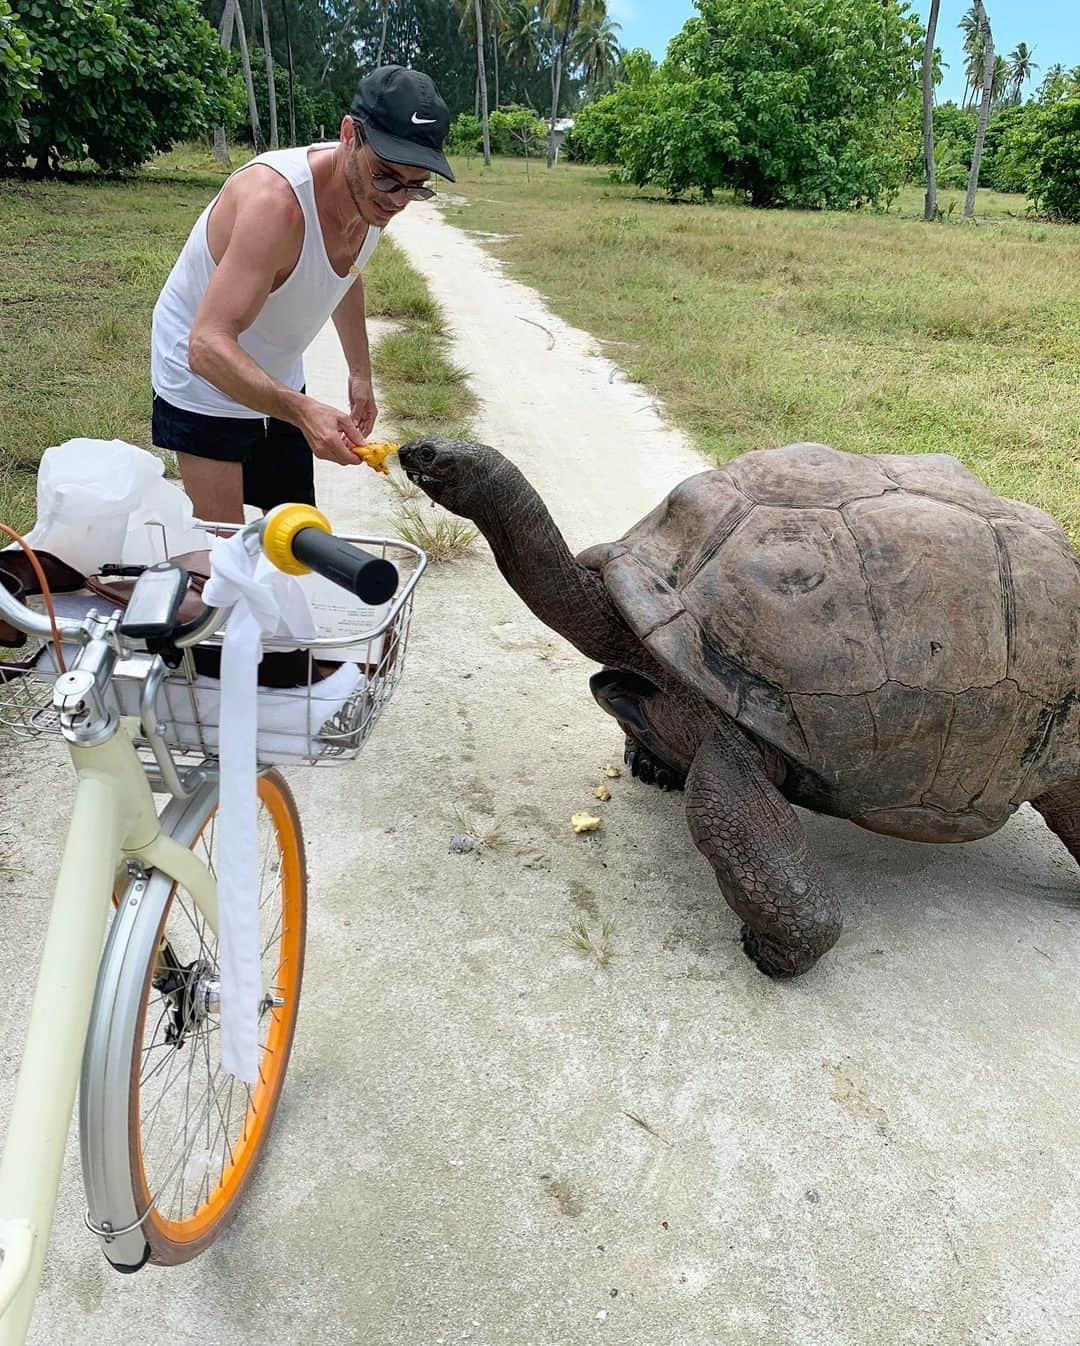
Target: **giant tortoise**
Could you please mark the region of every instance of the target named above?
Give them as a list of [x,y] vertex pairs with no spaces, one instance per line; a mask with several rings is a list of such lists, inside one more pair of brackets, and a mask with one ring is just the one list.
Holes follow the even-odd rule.
[[959,842],[988,836],[1028,800],[1080,862],[1080,562],[1055,520],[1035,507],[998,497],[950,455],[851,455],[812,443],[750,452],[683,482],[619,540],[572,555],[539,496],[516,467],[491,447],[429,437],[402,449],[402,468],[436,502],[478,524],[504,576],[536,614],[604,669],[591,678],[592,694],[626,731],[626,758],[637,776],[667,788],[684,787],[689,830],[742,923],[744,949],[763,972],[780,978],[804,972],[839,936],[842,914],[831,884],[811,853],[793,804],[910,841]]

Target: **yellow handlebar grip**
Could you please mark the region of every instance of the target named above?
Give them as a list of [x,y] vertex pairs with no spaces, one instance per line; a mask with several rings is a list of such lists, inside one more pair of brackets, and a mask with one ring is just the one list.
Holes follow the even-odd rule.
[[295,559],[292,549],[293,541],[298,532],[309,527],[314,527],[329,534],[332,530],[329,520],[322,512],[313,506],[305,504],[284,504],[275,507],[266,515],[261,540],[263,552],[276,568],[287,574],[298,575],[310,573],[310,568]]

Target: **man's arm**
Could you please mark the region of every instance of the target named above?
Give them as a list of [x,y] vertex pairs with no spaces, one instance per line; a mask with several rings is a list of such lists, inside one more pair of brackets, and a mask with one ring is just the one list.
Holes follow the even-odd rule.
[[359,276],[334,311],[332,317],[348,367],[348,400],[353,418],[365,437],[370,433],[378,413],[373,392],[366,319],[363,281]]
[[208,285],[189,334],[188,367],[236,401],[260,413],[293,423],[300,429],[317,457],[353,466],[360,461],[346,446],[364,439],[352,417],[289,388],[265,372],[238,343],[238,336],[252,324],[271,293],[277,274],[294,266],[299,250],[303,221],[297,204],[269,185],[261,184],[239,195],[227,244]]

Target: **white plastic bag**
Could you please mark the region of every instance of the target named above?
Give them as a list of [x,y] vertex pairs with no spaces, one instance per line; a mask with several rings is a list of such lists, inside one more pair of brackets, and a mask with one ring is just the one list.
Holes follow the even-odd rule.
[[34,548],[52,553],[83,574],[96,573],[102,565],[111,562],[148,563],[209,546],[205,533],[194,527],[191,502],[180,488],[163,480],[164,464],[156,455],[121,441],[78,438],[47,449],[41,459],[37,483],[37,521],[26,539]]

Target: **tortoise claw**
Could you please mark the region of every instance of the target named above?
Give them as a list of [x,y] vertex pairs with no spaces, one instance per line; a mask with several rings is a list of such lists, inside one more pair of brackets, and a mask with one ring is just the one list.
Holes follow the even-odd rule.
[[757,933],[744,924],[740,932],[742,947],[745,953],[763,974],[775,980],[787,980],[802,975],[817,961],[818,955],[807,948],[782,944]]
[[624,753],[624,761],[630,768],[632,776],[647,784],[665,791],[683,790],[685,778],[654,756],[631,736],[627,735]]

